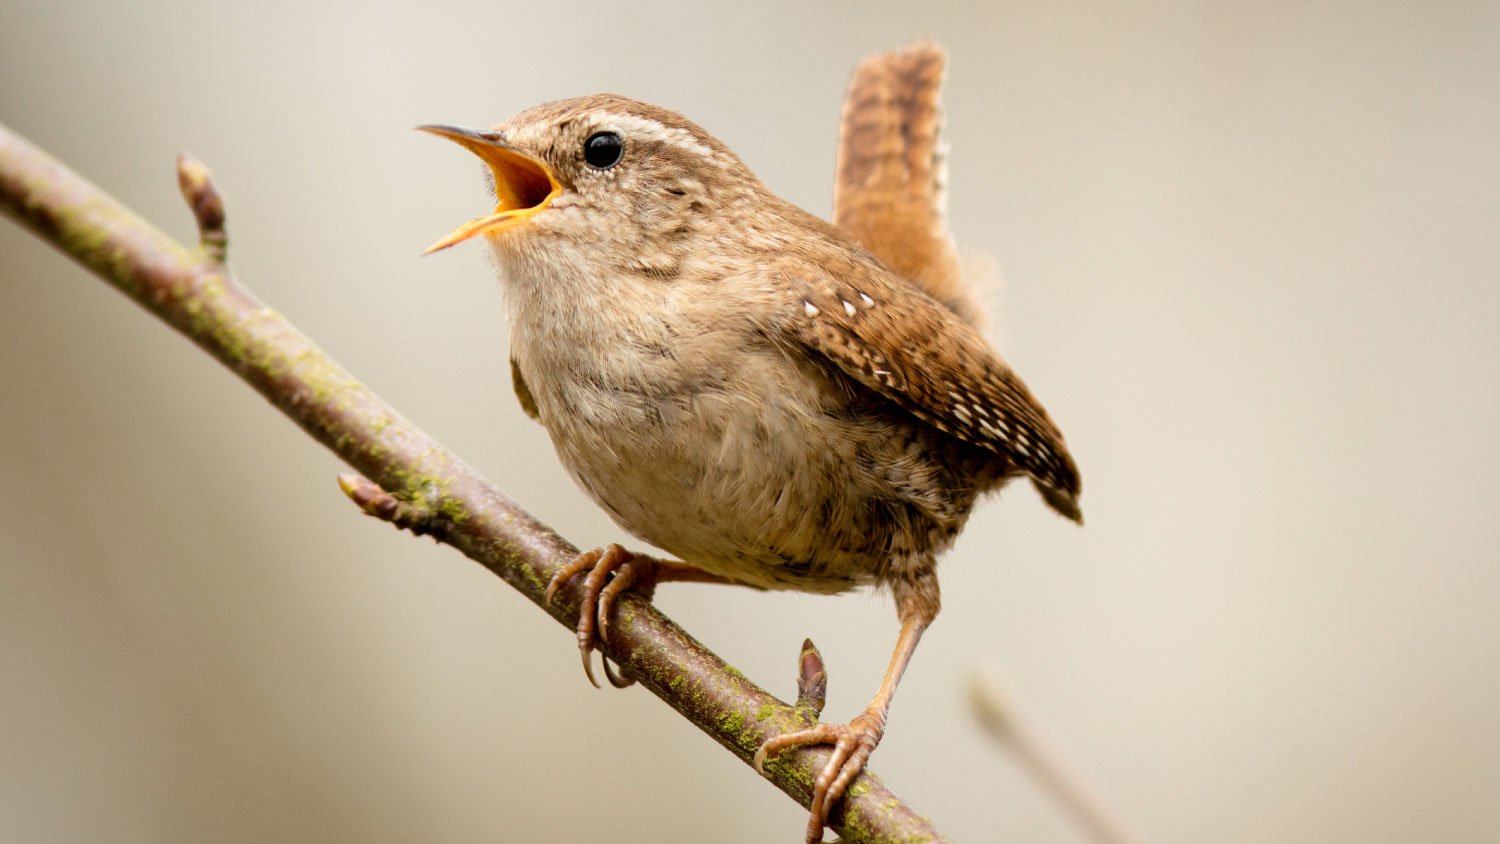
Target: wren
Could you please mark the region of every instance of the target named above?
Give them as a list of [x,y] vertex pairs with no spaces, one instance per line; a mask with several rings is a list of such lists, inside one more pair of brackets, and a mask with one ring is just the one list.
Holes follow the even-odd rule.
[[[952,545],[979,497],[1025,476],[1054,510],[1080,523],[1078,470],[1054,421],[979,331],[983,311],[973,287],[964,281],[944,217],[944,154],[938,98],[946,57],[935,44],[922,41],[902,51],[870,57],[857,68],[842,118],[834,226],[774,195],[723,142],[675,112],[609,93],[539,104],[488,130],[422,126],[467,148],[487,163],[497,201],[495,209],[434,243],[429,252],[478,236],[489,244],[502,283],[511,331],[511,375],[520,404],[546,429],[572,478],[627,532],[680,558],[669,562],[612,546],[583,554],[554,577],[547,598],[574,576],[586,575],[578,636],[586,673],[594,681],[590,653],[607,628],[614,599],[622,590],[684,580],[830,594],[873,585],[891,591],[901,626],[894,654],[870,706],[846,724],[823,723],[769,740],[754,763],[794,746],[831,743],[835,752],[816,780],[806,840],[819,841],[829,814],[882,738],[891,698],[923,632],[940,611],[936,558]],[[611,683],[628,685],[605,661]]]

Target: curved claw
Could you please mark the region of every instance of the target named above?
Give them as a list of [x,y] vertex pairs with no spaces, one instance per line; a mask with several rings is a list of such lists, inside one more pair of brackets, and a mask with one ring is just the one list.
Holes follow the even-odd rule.
[[642,560],[636,560],[622,565],[615,574],[614,578],[602,588],[599,596],[597,614],[599,639],[607,643],[609,639],[610,618],[613,614],[614,603],[619,594],[637,582]]
[[[573,560],[558,569],[549,582],[543,596],[543,605],[549,605],[560,589],[575,577],[586,572],[576,627],[578,644],[586,678],[597,688],[602,688],[594,673],[592,656],[598,641],[608,642],[609,620],[616,600],[623,591],[636,584],[648,588],[654,586],[656,560],[645,556],[632,554],[616,543],[606,547],[581,553]],[[617,688],[625,688],[635,683],[634,679],[622,676],[604,657],[603,662],[606,679]]]
[[586,644],[581,641],[579,647],[581,656],[583,669],[586,677],[594,688],[598,689],[603,688],[594,675],[592,665],[592,660],[593,648],[592,644]]
[[767,759],[791,748],[814,745],[836,743],[845,725],[833,724],[818,724],[807,729],[777,736],[767,740],[758,748],[752,760],[752,764],[758,773],[764,774],[764,764]]
[[617,689],[623,689],[632,685],[636,682],[633,678],[624,676],[618,673],[608,658],[602,658],[602,663],[607,680]]
[[766,759],[790,748],[832,743],[834,750],[814,781],[806,841],[810,844],[820,842],[832,808],[862,771],[883,734],[883,718],[868,712],[855,718],[848,724],[819,724],[807,729],[777,736],[763,743],[752,760],[757,771],[763,773]]

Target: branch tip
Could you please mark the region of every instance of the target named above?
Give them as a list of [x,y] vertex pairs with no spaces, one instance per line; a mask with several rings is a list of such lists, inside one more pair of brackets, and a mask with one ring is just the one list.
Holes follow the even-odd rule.
[[799,656],[798,694],[795,708],[809,710],[816,719],[821,713],[825,704],[828,679],[826,669],[819,651],[810,639],[805,639]]
[[223,202],[213,182],[210,172],[202,162],[187,152],[181,152],[176,163],[179,186],[182,196],[192,212],[199,232],[201,247],[210,259],[217,263],[223,263],[227,256],[227,235]]
[[432,511],[417,505],[399,500],[372,481],[359,474],[339,474],[337,481],[344,494],[366,514],[390,523],[399,528],[406,529],[419,536],[431,533],[434,528],[434,516]]

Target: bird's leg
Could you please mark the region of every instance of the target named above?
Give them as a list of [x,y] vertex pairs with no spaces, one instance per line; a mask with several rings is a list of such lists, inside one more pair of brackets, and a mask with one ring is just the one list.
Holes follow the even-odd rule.
[[[555,573],[544,592],[544,604],[550,604],[557,591],[577,575],[587,572],[577,626],[577,638],[586,676],[595,687],[599,687],[592,668],[592,654],[598,643],[608,641],[610,619],[616,598],[630,587],[645,600],[650,601],[657,584],[670,581],[728,583],[737,582],[678,562],[661,560],[651,556],[628,551],[616,543],[604,548],[583,552]],[[603,665],[607,679],[618,689],[634,684],[634,680],[621,677],[605,658]]]
[[809,844],[820,842],[832,807],[864,768],[869,757],[882,738],[891,701],[906,667],[923,633],[938,612],[937,581],[930,572],[911,583],[896,585],[895,590],[901,621],[901,628],[895,649],[878,691],[865,711],[846,724],[818,724],[810,728],[774,737],[761,745],[753,760],[754,768],[763,773],[764,760],[789,748],[832,743],[833,753],[814,782],[806,840]]

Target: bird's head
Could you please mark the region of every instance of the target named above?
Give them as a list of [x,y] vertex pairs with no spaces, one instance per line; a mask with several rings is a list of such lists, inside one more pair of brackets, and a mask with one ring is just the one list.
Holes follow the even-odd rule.
[[497,202],[493,212],[462,225],[427,248],[429,253],[483,234],[498,251],[546,237],[583,244],[611,244],[628,251],[692,236],[707,218],[732,214],[737,203],[750,199],[760,188],[757,180],[731,151],[701,128],[674,112],[616,95],[604,94],[545,103],[526,110],[487,131],[428,124],[418,128],[461,144],[485,162]]

